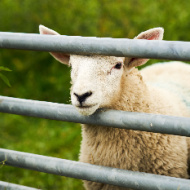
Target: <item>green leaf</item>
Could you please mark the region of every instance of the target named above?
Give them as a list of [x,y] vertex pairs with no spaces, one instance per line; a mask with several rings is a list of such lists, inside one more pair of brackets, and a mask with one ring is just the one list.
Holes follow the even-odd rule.
[[6,76],[4,76],[1,72],[0,74],[0,78],[10,87],[11,87],[10,83]]
[[1,66],[0,67],[0,71],[13,71],[8,68]]

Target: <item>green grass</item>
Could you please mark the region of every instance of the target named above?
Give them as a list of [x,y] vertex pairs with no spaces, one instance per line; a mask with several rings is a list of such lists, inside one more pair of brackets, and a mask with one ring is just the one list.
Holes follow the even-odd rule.
[[[42,119],[26,117],[14,115],[4,114],[0,113],[1,123],[1,136],[0,147],[3,148],[20,151],[55,157],[67,159],[72,160],[78,160],[78,156],[79,152],[81,137],[81,128],[79,124],[68,123],[66,122],[54,121]],[[47,190],[70,189],[77,189],[81,190],[83,189],[81,180],[73,179],[60,176],[33,171],[2,165],[0,168],[0,179],[3,181],[39,188]]]

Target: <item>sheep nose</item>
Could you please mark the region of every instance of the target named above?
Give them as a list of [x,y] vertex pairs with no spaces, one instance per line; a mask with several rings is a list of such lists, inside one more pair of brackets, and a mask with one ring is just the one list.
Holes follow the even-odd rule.
[[92,94],[91,90],[90,92],[87,92],[81,95],[80,95],[76,93],[73,94],[77,97],[77,99],[80,103],[81,106],[82,104],[88,97],[92,95]]

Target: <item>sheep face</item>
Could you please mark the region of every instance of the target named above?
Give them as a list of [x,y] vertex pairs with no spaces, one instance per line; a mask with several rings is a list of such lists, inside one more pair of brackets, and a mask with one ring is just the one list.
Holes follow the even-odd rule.
[[[82,115],[90,115],[94,113],[97,109],[103,107],[107,108],[111,108],[114,103],[119,99],[121,91],[122,77],[125,71],[128,75],[132,68],[146,63],[148,59],[136,58],[126,58],[110,56],[104,56],[96,55],[88,56],[70,55],[62,53],[56,52],[50,52],[51,55],[60,62],[72,66],[71,77],[72,81],[71,94],[71,99],[72,103]],[[163,28],[154,28],[141,33],[134,39],[158,40],[162,40],[164,31]],[[40,34],[59,35],[58,33],[44,26],[40,25]]]
[[124,58],[111,56],[88,56],[70,55],[70,64],[72,68],[71,73],[72,86],[71,89],[71,99],[72,103],[82,115],[90,115],[94,113],[98,108],[103,107],[109,107],[112,103],[115,98],[118,97],[118,93],[120,92],[120,85],[123,72],[124,68]]

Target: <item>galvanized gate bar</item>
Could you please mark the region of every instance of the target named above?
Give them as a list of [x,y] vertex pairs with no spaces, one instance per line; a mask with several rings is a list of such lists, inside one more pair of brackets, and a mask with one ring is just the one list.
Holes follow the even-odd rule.
[[48,102],[29,100],[0,96],[0,112],[15,114],[36,117],[57,120],[88,124],[100,125],[119,128],[136,130],[153,132],[170,134],[186,136],[190,136],[190,118],[161,115],[149,114],[145,113],[129,112],[115,110],[111,110],[103,111],[105,110],[100,110],[96,113],[90,116],[82,116],[73,106],[69,105]]
[[5,161],[5,164],[16,167],[34,170],[42,172],[64,176],[103,183],[125,187],[137,189],[156,190],[175,190],[179,189],[188,190],[190,189],[190,182],[189,180],[171,177],[137,172],[101,166],[95,165],[79,162],[56,158],[27,153],[25,153],[9,150],[4,149],[0,149],[0,161]]
[[39,190],[39,189],[28,187],[20,185],[10,183],[6,182],[0,181],[0,190]]
[[15,49],[29,50],[40,51],[52,51],[68,53],[75,54],[96,54],[117,56],[124,57],[132,57],[153,58],[160,59],[183,60],[190,61],[190,42],[169,41],[143,40],[125,39],[119,38],[115,39],[111,38],[82,37],[74,36],[63,36],[31,34],[17,33],[0,32],[0,48]]

